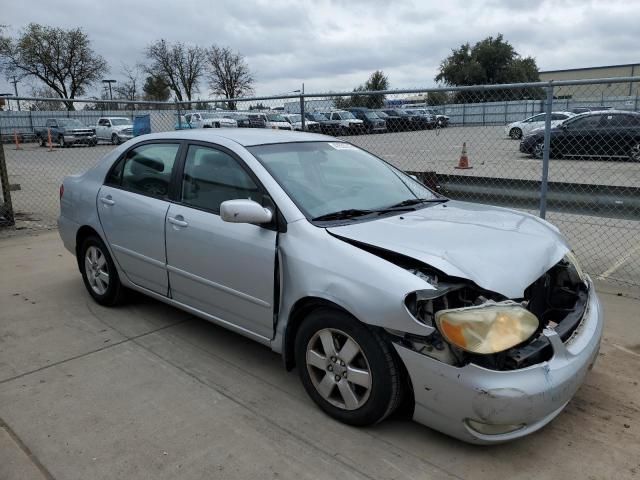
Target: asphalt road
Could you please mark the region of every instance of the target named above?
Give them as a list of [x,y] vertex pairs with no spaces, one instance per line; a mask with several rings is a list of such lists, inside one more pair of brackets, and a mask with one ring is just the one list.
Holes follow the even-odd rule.
[[353,429],[323,415],[305,394],[295,372],[285,372],[280,357],[259,344],[143,296],[134,296],[125,306],[109,309],[95,304],[86,292],[73,257],[63,248],[56,232],[0,240],[0,400],[0,476],[1,480],[48,479],[243,479],[486,479],[507,478],[530,479],[586,478],[593,479],[635,479],[640,475],[640,389],[637,372],[640,368],[640,333],[635,324],[640,302],[604,285],[601,295],[607,320],[600,357],[581,388],[563,413],[543,430],[522,440],[494,447],[469,446],[403,418],[393,417],[374,427]]
[[[518,152],[519,142],[507,138],[502,127],[451,127],[445,129],[357,136],[344,138],[382,157],[402,169],[484,177],[511,178],[536,180],[541,177],[542,162]],[[19,225],[28,228],[49,228],[54,227],[59,205],[58,190],[62,178],[66,175],[83,171],[95,163],[114,147],[105,144],[93,148],[81,146],[49,152],[35,144],[26,144],[17,152],[12,145],[4,145],[10,182],[20,184],[21,190],[12,193],[13,204],[18,214]],[[587,271],[594,275],[640,285],[640,222],[550,212],[548,218],[565,233]],[[636,187],[640,185],[640,163],[608,160],[579,160],[553,159],[550,164],[549,181]],[[466,147],[472,170],[455,170],[464,142]]]

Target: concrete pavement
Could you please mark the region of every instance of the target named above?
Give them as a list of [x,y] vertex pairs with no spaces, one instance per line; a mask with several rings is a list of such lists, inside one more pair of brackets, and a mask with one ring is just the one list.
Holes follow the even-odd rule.
[[0,240],[0,480],[27,479],[323,478],[331,479],[462,478],[484,479],[507,478],[640,478],[640,364],[639,291],[625,291],[603,284],[600,289],[608,321],[600,357],[583,387],[562,415],[540,432],[515,443],[491,447],[472,447],[404,419],[394,417],[372,428],[358,429],[339,424],[322,414],[307,397],[294,372],[286,373],[279,357],[263,346],[155,301],[137,295],[124,307],[108,309],[96,305],[86,293],[72,255],[64,250],[55,231],[33,236],[16,236]]

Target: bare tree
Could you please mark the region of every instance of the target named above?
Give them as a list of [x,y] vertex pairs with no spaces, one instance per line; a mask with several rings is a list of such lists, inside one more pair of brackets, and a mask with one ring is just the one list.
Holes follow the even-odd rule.
[[140,69],[137,65],[132,67],[122,63],[122,73],[125,78],[123,81],[119,81],[117,85],[114,89],[114,91],[119,98],[130,101],[134,101],[139,100],[140,80]]
[[[254,79],[245,60],[245,57],[238,52],[233,51],[227,47],[220,47],[213,45],[207,52],[207,63],[209,86],[214,94],[223,95],[228,99],[238,98],[253,92]],[[235,110],[236,107],[235,102],[229,102],[229,109]]]
[[[17,39],[5,38],[0,42],[0,54],[7,74],[22,77],[37,78],[62,99],[73,99],[86,93],[87,88],[100,79],[109,69],[105,59],[94,52],[87,34],[78,28],[68,30],[31,23],[23,31]],[[69,111],[74,109],[73,101],[68,101],[64,103]]]
[[162,38],[146,47],[146,55],[151,63],[146,67],[146,71],[150,76],[162,78],[173,92],[178,101],[191,101],[193,94],[198,91],[198,83],[205,71],[205,65],[206,57],[205,50],[198,46],[187,46],[183,43],[179,42],[171,44]]

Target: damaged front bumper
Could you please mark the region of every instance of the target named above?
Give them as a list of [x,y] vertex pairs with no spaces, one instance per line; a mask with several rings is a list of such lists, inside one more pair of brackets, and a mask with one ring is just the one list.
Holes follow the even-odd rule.
[[546,328],[544,332],[553,347],[553,355],[550,360],[518,370],[501,371],[484,368],[471,363],[460,368],[446,364],[398,344],[393,344],[403,361],[412,383],[415,401],[414,420],[420,423],[470,443],[487,444],[504,442],[525,436],[543,427],[559,414],[577,391],[597,357],[603,329],[603,316],[601,306],[592,284],[589,279],[589,295],[587,307],[580,323],[570,338],[564,343],[555,331]]

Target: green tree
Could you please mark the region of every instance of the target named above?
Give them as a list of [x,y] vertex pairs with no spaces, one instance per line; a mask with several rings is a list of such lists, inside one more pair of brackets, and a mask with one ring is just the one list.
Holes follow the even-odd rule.
[[[30,23],[17,38],[0,37],[0,56],[7,75],[15,75],[20,78],[36,78],[62,99],[73,99],[86,93],[88,87],[100,80],[109,69],[105,60],[92,49],[88,35],[78,28],[68,30],[32,23]],[[68,110],[74,110],[73,101],[65,101]]]
[[149,75],[145,80],[143,87],[144,99],[148,101],[153,101],[164,102],[168,100],[171,94],[169,87],[163,78],[160,76]]
[[[501,33],[496,37],[488,37],[472,46],[468,43],[462,45],[457,49],[452,49],[452,54],[442,61],[439,72],[434,80],[452,86],[490,85],[539,81],[539,72],[534,57],[521,57],[510,43],[504,40]],[[541,95],[540,89],[503,89],[499,90],[461,92],[456,93],[456,101],[472,102],[483,101],[498,101],[519,99],[524,97],[537,98]]]
[[[353,107],[363,107],[375,109],[384,107],[385,94],[372,94],[370,95],[365,95],[337,96],[333,97],[333,101],[335,108],[342,109],[347,109]],[[358,92],[381,91],[389,89],[389,80],[382,70],[375,70],[369,77],[365,83],[353,89],[353,92]]]

